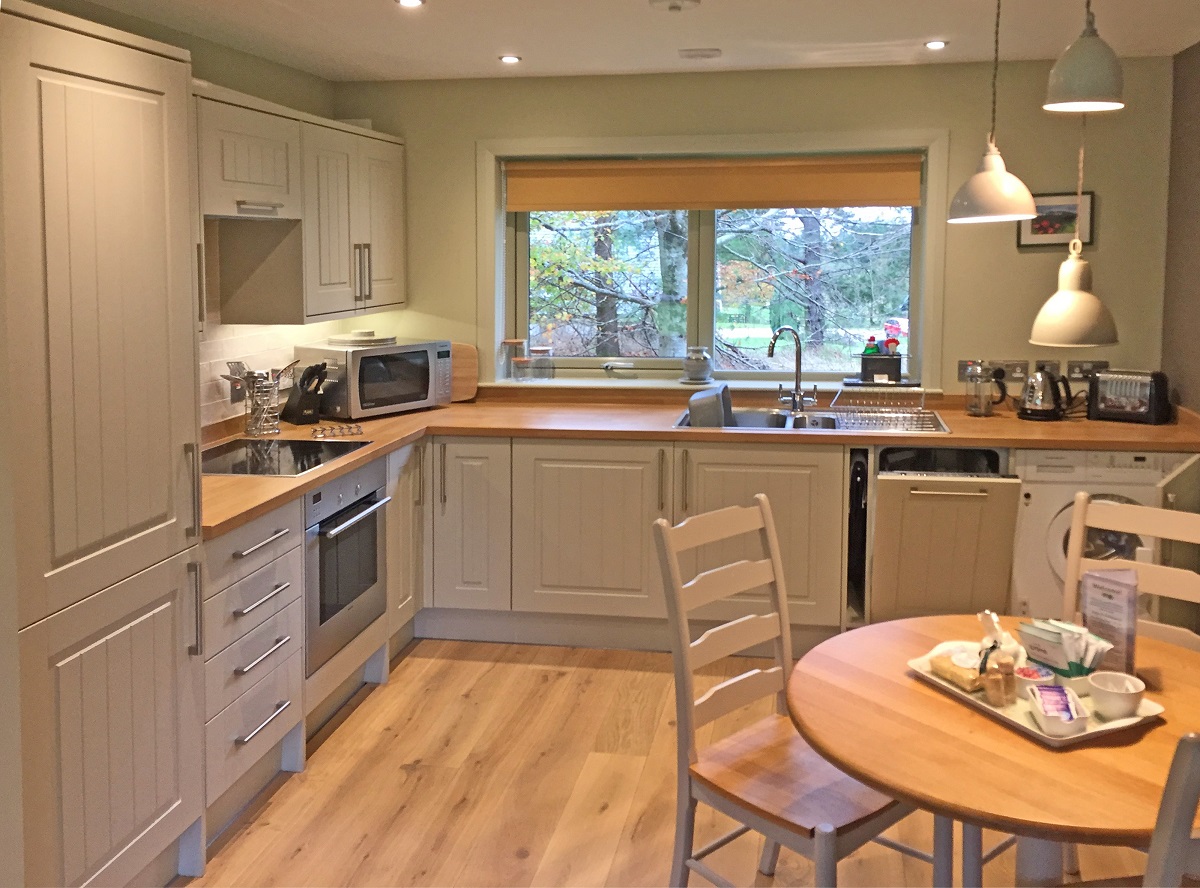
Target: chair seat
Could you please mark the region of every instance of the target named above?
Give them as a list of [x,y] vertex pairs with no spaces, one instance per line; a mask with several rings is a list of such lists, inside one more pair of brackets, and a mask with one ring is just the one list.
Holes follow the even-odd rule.
[[900,804],[853,779],[826,761],[804,741],[788,718],[775,714],[703,749],[690,771],[694,780],[735,804],[740,804],[789,831],[812,837],[816,826],[827,823],[840,833]]

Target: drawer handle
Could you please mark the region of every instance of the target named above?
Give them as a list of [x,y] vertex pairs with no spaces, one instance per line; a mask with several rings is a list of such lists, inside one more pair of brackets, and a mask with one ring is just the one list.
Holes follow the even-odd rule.
[[922,490],[917,488],[911,488],[910,495],[921,496],[968,497],[981,497],[985,498],[989,495],[987,491],[952,491],[930,490]]
[[277,702],[275,709],[271,715],[256,728],[244,737],[237,737],[234,742],[238,745],[244,745],[248,743],[259,733],[264,729],[291,705],[291,700]]
[[385,496],[370,507],[347,521],[327,531],[322,531],[321,536],[328,538],[334,538],[346,530],[367,518],[391,501],[391,496]]
[[283,202],[274,202],[243,200],[236,200],[235,203],[239,209],[253,209],[276,210],[282,209],[285,205]]
[[233,670],[234,675],[238,676],[242,676],[248,673],[285,645],[291,640],[291,636],[289,635],[277,639],[273,646],[261,655],[246,665]]
[[290,533],[290,528],[284,528],[276,532],[267,538],[245,550],[233,553],[233,558],[243,558],[247,557],[256,551],[264,547]]
[[236,618],[245,616],[283,591],[291,586],[291,582],[285,582],[276,585],[271,591],[261,598],[246,607],[232,611],[232,615]]

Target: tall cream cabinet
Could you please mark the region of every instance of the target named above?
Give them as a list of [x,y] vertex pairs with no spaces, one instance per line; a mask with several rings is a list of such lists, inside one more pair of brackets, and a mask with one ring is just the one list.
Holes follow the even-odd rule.
[[20,379],[25,413],[20,464],[10,481],[21,510],[15,542],[18,601],[26,878],[31,883],[127,882],[187,829],[191,869],[202,865],[199,821],[203,807],[199,762],[201,659],[196,651],[198,575],[192,548],[199,541],[196,378],[188,137],[189,59],[182,51],[11,0],[0,14],[0,149],[3,159],[4,310],[7,314],[9,379]]
[[411,621],[426,599],[431,573],[433,538],[427,518],[430,514],[431,474],[428,457],[431,447],[427,441],[421,440],[393,452],[387,456],[387,480],[388,494],[392,499],[388,506],[386,525],[387,529],[388,635],[392,637]]

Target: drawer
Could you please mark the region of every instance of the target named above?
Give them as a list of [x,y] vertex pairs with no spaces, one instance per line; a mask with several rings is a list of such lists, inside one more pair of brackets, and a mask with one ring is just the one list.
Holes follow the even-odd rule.
[[247,524],[204,544],[204,577],[206,598],[212,596],[264,566],[285,552],[299,545],[303,539],[303,500],[298,499]]
[[294,727],[303,721],[302,691],[304,682],[303,655],[299,650],[261,679],[244,694],[209,721],[206,730],[206,797],[209,805],[214,801]]
[[303,589],[303,547],[295,547],[283,555],[203,602],[204,633],[206,654],[210,659],[232,643],[281,611],[288,605],[301,597]]
[[214,716],[295,652],[303,649],[303,606],[301,601],[294,601],[284,610],[268,619],[207,662],[205,666],[206,704],[206,719]]

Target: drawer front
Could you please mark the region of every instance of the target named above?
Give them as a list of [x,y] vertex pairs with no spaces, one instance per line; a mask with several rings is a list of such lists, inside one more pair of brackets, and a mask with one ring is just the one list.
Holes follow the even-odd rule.
[[212,718],[298,650],[303,650],[303,607],[301,601],[295,601],[280,613],[270,618],[210,660],[205,666],[206,702],[206,719]]
[[298,499],[278,509],[224,535],[204,543],[205,572],[205,596],[210,597],[266,565],[280,555],[299,545],[303,538],[303,501]]
[[304,675],[302,654],[298,651],[262,678],[244,694],[209,722],[206,731],[206,796],[208,804],[212,803],[289,731],[302,721],[304,708],[302,698]]
[[301,597],[303,589],[303,547],[295,547],[286,553],[228,588],[205,600],[203,606],[206,652],[211,659],[229,645],[259,626]]

